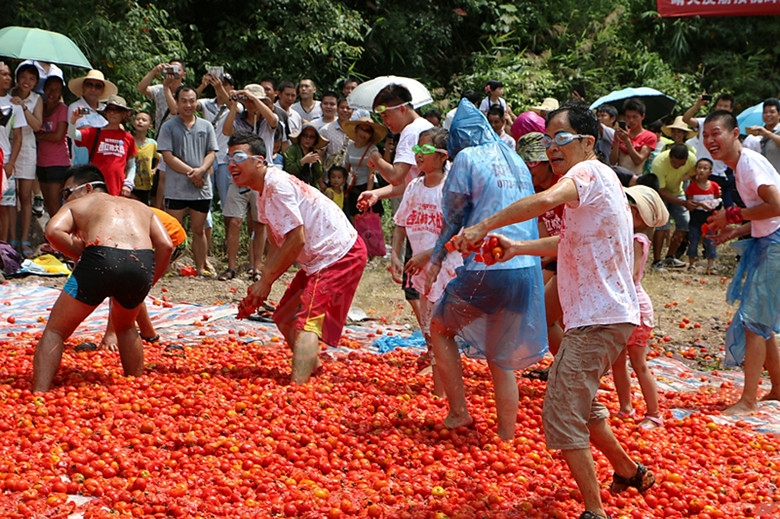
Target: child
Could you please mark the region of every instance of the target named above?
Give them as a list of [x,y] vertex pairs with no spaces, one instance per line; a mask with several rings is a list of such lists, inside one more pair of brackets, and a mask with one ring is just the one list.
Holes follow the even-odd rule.
[[[423,294],[427,272],[430,266],[429,260],[443,223],[441,200],[445,176],[444,165],[448,157],[447,148],[448,131],[440,128],[434,128],[422,132],[419,136],[418,144],[412,148],[418,168],[424,175],[413,180],[407,187],[394,218],[396,226],[393,238],[391,258],[391,273],[397,282],[402,279],[402,270],[406,271],[413,287]],[[428,346],[428,353],[420,359],[426,360],[432,357],[432,345],[430,339],[430,323],[434,304],[441,296],[447,284],[455,275],[455,269],[463,263],[460,254],[449,254],[442,264],[442,268],[433,287],[420,299],[419,323]],[[441,396],[445,394],[433,359],[434,394]],[[412,248],[413,257],[404,265],[402,261],[406,236]]]
[[686,190],[686,198],[697,203],[697,207],[690,212],[688,257],[689,255],[689,269],[694,269],[698,253],[699,240],[703,237],[704,247],[704,256],[707,260],[707,274],[715,273],[714,262],[717,256],[716,248],[712,239],[702,235],[702,226],[720,204],[721,189],[718,184],[709,180],[712,170],[712,161],[707,158],[702,158],[697,161],[693,178],[693,180]]
[[109,123],[103,128],[85,127],[81,129],[76,129],[75,125],[80,116],[77,109],[73,110],[67,135],[79,146],[86,148],[89,153],[89,162],[97,166],[104,175],[107,189],[110,195],[129,197],[134,187],[134,179],[136,171],[136,146],[134,137],[122,127],[131,111],[123,98],[113,94],[108,99],[102,114]]
[[633,277],[641,312],[641,325],[636,327],[627,344],[612,366],[613,377],[620,407],[619,417],[633,417],[634,411],[631,400],[631,383],[626,364],[626,351],[636,374],[646,405],[646,413],[638,427],[649,430],[663,425],[659,409],[657,387],[653,376],[650,372],[646,362],[647,342],[651,334],[654,323],[652,302],[642,286],[641,281],[650,247],[650,241],[645,233],[656,227],[664,225],[668,221],[669,213],[657,192],[645,186],[636,185],[625,190],[631,208],[634,224],[634,260]]
[[151,202],[151,192],[153,180],[156,168],[159,161],[159,156],[157,152],[157,142],[153,139],[147,137],[148,131],[151,127],[152,123],[150,114],[146,112],[138,112],[135,117],[133,126],[134,128],[134,138],[137,150],[136,163],[136,173],[132,192],[132,196],[149,206]]
[[328,198],[332,200],[342,209],[344,208],[345,187],[347,172],[343,166],[333,165],[328,172],[328,186],[324,193]]

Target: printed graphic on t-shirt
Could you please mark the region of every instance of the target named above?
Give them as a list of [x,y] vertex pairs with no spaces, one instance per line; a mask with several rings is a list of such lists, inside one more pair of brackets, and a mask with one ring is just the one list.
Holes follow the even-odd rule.
[[107,138],[102,141],[99,144],[97,152],[104,155],[108,155],[120,157],[125,157],[125,152],[124,143],[122,140]]

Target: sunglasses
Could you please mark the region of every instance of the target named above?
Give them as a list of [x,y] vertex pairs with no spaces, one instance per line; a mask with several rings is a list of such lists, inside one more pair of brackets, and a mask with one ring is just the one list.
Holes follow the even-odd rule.
[[404,103],[394,106],[378,105],[374,107],[374,112],[381,115],[390,110],[394,110],[407,105]]
[[230,153],[225,155],[225,159],[230,163],[234,163],[238,164],[243,162],[252,157],[259,158],[255,155],[248,155],[247,153],[239,151],[239,152],[234,153],[231,157]]
[[94,89],[101,90],[104,88],[104,84],[99,82],[92,82],[84,81],[83,84],[83,88],[90,88]]
[[62,190],[62,200],[66,202],[71,195],[75,192],[80,190],[88,186],[104,185],[105,187],[105,183],[100,181],[94,181],[96,182],[91,182],[83,184],[74,188],[66,188]]
[[559,132],[553,137],[546,135],[544,135],[541,140],[541,143],[544,148],[550,148],[554,142],[558,146],[564,146],[570,143],[575,140],[579,140],[587,137],[587,135],[577,134],[573,134],[569,132]]
[[412,152],[415,154],[430,155],[438,152],[439,153],[445,154],[449,153],[445,150],[436,148],[433,144],[425,144],[421,145],[412,145]]

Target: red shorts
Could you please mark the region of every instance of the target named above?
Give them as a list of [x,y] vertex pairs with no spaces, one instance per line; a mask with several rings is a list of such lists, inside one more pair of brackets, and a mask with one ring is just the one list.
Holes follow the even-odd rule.
[[273,316],[274,321],[280,328],[292,326],[293,329],[313,332],[325,343],[332,346],[338,345],[352,301],[367,261],[367,252],[363,240],[358,236],[354,245],[344,257],[327,267],[311,275],[307,275],[302,269],[298,272],[280,301],[278,307]]
[[636,326],[629,339],[626,346],[646,347],[648,345],[649,339],[653,331],[653,328],[643,324],[639,326]]

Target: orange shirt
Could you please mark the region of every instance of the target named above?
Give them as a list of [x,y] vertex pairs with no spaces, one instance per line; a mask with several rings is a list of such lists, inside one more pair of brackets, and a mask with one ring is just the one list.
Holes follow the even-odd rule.
[[157,208],[150,207],[161,221],[166,229],[173,243],[174,247],[177,247],[186,240],[186,232],[178,220],[169,214]]

